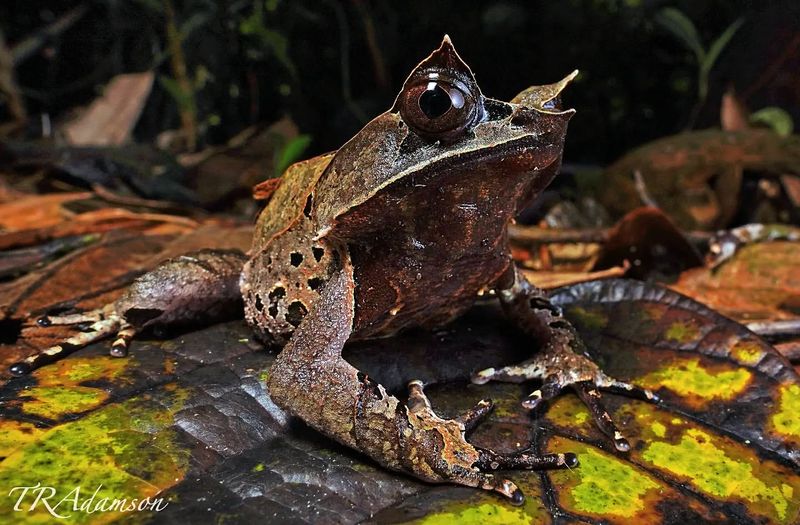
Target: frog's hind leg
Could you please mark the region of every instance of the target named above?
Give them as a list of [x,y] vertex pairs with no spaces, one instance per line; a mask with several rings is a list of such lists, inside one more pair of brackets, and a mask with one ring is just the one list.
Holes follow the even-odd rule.
[[510,289],[501,291],[499,295],[505,310],[525,332],[541,341],[543,348],[537,355],[519,364],[496,369],[490,368],[479,372],[472,377],[474,383],[482,384],[492,380],[505,382],[520,383],[533,379],[540,379],[544,382],[540,388],[532,392],[522,404],[529,409],[534,409],[556,396],[566,387],[571,387],[578,395],[591,414],[598,428],[612,440],[616,449],[623,452],[630,450],[630,444],[615,424],[602,403],[601,389],[655,402],[659,399],[651,391],[606,375],[598,366],[587,357],[584,344],[573,327],[562,315],[560,309],[549,302],[545,292],[532,285],[517,271],[514,286]]
[[334,273],[269,370],[267,388],[271,399],[279,406],[302,419],[305,423],[330,437],[367,455],[386,467],[411,474],[427,482],[459,484],[497,492],[519,505],[524,501],[523,494],[513,482],[488,472],[511,465],[524,468],[572,467],[576,462],[574,455],[540,455],[524,453],[507,456],[473,446],[465,438],[465,432],[491,410],[491,402],[483,401],[459,418],[443,419],[433,411],[419,380],[409,383],[409,398],[405,404],[387,392],[383,386],[370,379],[342,358],[341,352],[352,331],[355,308],[353,273],[345,258],[345,267]]
[[232,316],[231,312],[241,312],[241,293],[239,287],[239,279],[246,256],[236,250],[202,250],[168,260],[136,279],[116,301],[101,308],[84,313],[42,317],[37,321],[41,326],[60,325],[73,325],[83,331],[58,344],[46,349],[11,366],[10,373],[15,376],[24,375],[41,366],[52,363],[85,346],[105,338],[116,336],[109,352],[114,357],[125,357],[130,342],[140,330],[153,326],[214,322]]
[[10,373],[15,376],[22,376],[40,367],[57,361],[69,355],[79,349],[117,333],[121,324],[121,319],[116,314],[97,320],[90,325],[88,330],[77,334],[56,345],[50,347],[23,360],[12,365],[9,369]]

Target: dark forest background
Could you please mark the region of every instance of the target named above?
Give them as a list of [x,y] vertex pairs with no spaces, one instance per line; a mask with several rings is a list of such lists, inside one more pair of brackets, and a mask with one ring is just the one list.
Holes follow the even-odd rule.
[[[784,109],[797,123],[800,112],[800,56],[800,2],[749,0],[664,1],[642,0],[487,1],[483,2],[444,1],[224,0],[147,0],[62,2],[33,0],[0,4],[0,24],[7,46],[12,49],[77,9],[80,16],[63,32],[43,36],[45,42],[16,64],[17,81],[29,115],[43,114],[55,121],[97,97],[108,80],[117,74],[154,69],[159,76],[135,132],[136,141],[152,143],[161,131],[182,128],[182,112],[193,112],[196,130],[195,148],[221,143],[248,126],[289,116],[311,140],[303,157],[337,148],[372,117],[389,107],[406,74],[449,33],[462,57],[471,65],[486,96],[507,99],[529,85],[556,81],[576,67],[582,74],[566,95],[566,104],[579,110],[569,132],[566,161],[604,165],[638,144],[685,129],[718,125],[721,95],[731,87],[753,111],[770,105]],[[698,100],[698,54],[677,32],[688,30],[662,20],[664,8],[678,10],[696,29],[698,39],[706,49],[733,24],[741,23],[709,68],[707,97]],[[175,42],[180,42],[186,74],[181,80],[173,54]],[[27,136],[34,137],[40,132],[35,117],[28,122]]]

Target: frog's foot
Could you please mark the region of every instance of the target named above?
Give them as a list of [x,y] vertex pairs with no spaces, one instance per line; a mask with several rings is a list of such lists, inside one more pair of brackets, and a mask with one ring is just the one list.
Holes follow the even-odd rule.
[[496,369],[488,368],[473,375],[472,379],[473,383],[482,384],[492,381],[519,383],[534,379],[540,379],[544,382],[541,387],[530,394],[522,403],[525,408],[533,410],[559,394],[565,387],[571,387],[578,395],[589,411],[599,429],[612,440],[616,449],[623,452],[630,450],[630,444],[614,423],[602,401],[601,390],[630,396],[658,403],[658,397],[651,391],[626,382],[620,381],[607,375],[590,359],[563,347],[555,348],[551,345],[544,353],[519,364]]
[[[482,400],[473,408],[451,420],[445,420],[435,414],[427,397],[424,393],[422,381],[415,380],[408,384],[409,398],[407,404],[409,421],[414,428],[424,431],[435,430],[442,442],[435,452],[440,455],[437,461],[427,461],[436,474],[436,481],[446,481],[496,492],[510,499],[513,504],[520,505],[525,500],[522,491],[510,480],[495,477],[487,472],[502,469],[525,469],[532,470],[562,468],[572,468],[578,465],[577,457],[572,453],[539,455],[526,450],[512,454],[502,454],[467,443],[463,435],[474,427],[492,411],[493,405],[490,400]],[[474,461],[471,465],[464,463],[465,456],[471,456]],[[428,447],[421,447],[420,453],[425,454]]]
[[127,353],[127,346],[136,333],[135,328],[118,315],[114,310],[111,304],[103,308],[83,313],[58,316],[44,316],[38,319],[37,323],[41,326],[70,325],[86,329],[56,345],[52,346],[10,366],[9,371],[13,376],[22,376],[42,366],[55,362],[88,345],[111,336],[117,336],[109,352],[114,357],[124,357]]

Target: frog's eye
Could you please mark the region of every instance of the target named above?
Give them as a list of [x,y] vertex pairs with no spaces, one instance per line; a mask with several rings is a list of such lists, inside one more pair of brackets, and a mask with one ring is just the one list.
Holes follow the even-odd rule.
[[404,122],[420,135],[428,139],[449,142],[455,140],[479,120],[482,114],[482,107],[480,98],[458,83],[443,79],[436,75],[431,76],[406,87],[398,99],[399,110]]

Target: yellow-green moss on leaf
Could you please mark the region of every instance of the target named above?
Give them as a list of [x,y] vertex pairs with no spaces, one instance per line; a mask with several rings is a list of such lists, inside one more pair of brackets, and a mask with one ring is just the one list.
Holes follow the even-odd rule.
[[56,419],[65,414],[83,412],[101,405],[108,397],[108,393],[100,389],[80,386],[63,387],[57,386],[50,387],[41,386],[32,388],[26,391],[24,396],[20,398],[23,402],[24,411],[30,414],[52,419]]
[[683,344],[687,344],[697,340],[700,334],[698,327],[690,321],[676,321],[670,325],[665,334],[665,338],[669,340],[673,340]]
[[776,473],[760,472],[761,476],[754,473],[754,464],[748,458],[740,459],[730,455],[731,451],[724,449],[715,437],[699,429],[687,429],[677,443],[661,442],[650,442],[641,454],[643,460],[686,480],[700,490],[715,498],[726,500],[736,499],[745,500],[748,511],[768,517],[773,521],[781,523],[796,523],[799,502],[793,501],[794,487]]
[[476,505],[470,505],[462,503],[455,503],[445,506],[441,512],[432,513],[417,521],[413,522],[422,525],[450,525],[456,523],[464,525],[502,525],[506,524],[511,525],[515,524],[526,525],[532,523],[531,518],[522,508],[512,506],[503,500],[495,503],[484,503]]
[[44,431],[30,423],[4,419],[0,419],[0,457],[5,457],[11,454],[15,450],[36,439]]
[[731,350],[731,356],[740,363],[746,365],[751,366],[757,364],[760,360],[764,353],[762,348],[756,341],[748,341],[739,341]]
[[454,501],[443,502],[433,512],[429,512],[423,517],[410,523],[429,525],[448,525],[452,524],[477,525],[534,524],[541,525],[552,522],[543,504],[541,494],[541,484],[538,474],[530,472],[518,472],[512,477],[526,496],[525,503],[520,507],[515,507],[495,493],[479,491],[467,498]]
[[[120,404],[108,405],[79,420],[59,425],[37,435],[36,439],[15,450],[0,463],[0,487],[32,487],[38,484],[54,488],[59,492],[51,503],[55,503],[77,487],[81,487],[82,498],[87,498],[100,486],[95,500],[151,497],[180,481],[188,468],[189,452],[180,445],[177,434],[172,427],[173,417],[162,405],[142,398],[135,398]],[[42,504],[29,513],[14,512],[13,503],[0,506],[0,523],[42,523],[52,518]],[[63,523],[102,523],[117,519],[122,515],[117,512],[100,513],[70,512],[71,518],[59,521]]]
[[579,306],[576,306],[569,309],[567,315],[569,319],[579,326],[591,330],[599,330],[605,328],[608,323],[608,318],[604,313],[596,311],[591,311]]
[[772,416],[772,425],[774,430],[782,435],[794,438],[796,440],[800,439],[800,385],[794,384],[786,384],[780,386],[779,393],[778,411]]
[[34,375],[38,381],[38,385],[23,392],[19,399],[22,403],[22,409],[25,413],[58,421],[63,415],[80,413],[99,407],[108,399],[109,395],[105,389],[82,384],[89,381],[106,380],[117,380],[132,360],[119,359],[108,356],[72,358],[58,362],[48,367],[45,371],[37,370]]
[[632,465],[586,444],[554,437],[552,450],[569,450],[577,453],[580,463],[579,468],[562,471],[554,471],[549,473],[559,492],[559,503],[566,509],[579,514],[588,514],[600,517],[630,519],[632,523],[644,523],[657,522],[654,515],[655,504],[661,499],[661,494],[667,489],[659,482],[647,474],[639,471]]
[[641,386],[649,388],[665,387],[696,402],[701,402],[716,399],[725,400],[730,399],[744,390],[751,380],[752,374],[749,370],[724,364],[705,367],[700,362],[700,358],[685,359],[677,363],[673,362],[667,366],[651,373],[640,379]]

